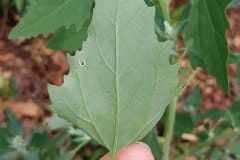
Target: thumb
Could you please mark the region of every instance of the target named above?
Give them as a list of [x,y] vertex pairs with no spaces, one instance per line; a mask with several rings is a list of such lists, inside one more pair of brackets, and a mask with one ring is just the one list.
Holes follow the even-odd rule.
[[[137,143],[129,145],[129,146],[120,151],[117,155],[115,160],[154,160],[154,158],[152,154],[151,150],[146,144],[141,142],[137,142]],[[110,160],[110,153],[108,153],[99,160]]]

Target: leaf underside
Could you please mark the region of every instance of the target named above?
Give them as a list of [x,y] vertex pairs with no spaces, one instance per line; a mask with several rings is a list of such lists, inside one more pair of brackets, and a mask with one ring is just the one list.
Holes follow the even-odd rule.
[[207,72],[215,77],[218,83],[227,94],[228,90],[229,90],[228,85],[228,76],[227,67],[228,47],[226,38],[225,33],[228,26],[227,18],[225,14],[225,9],[229,1],[230,0],[193,0],[192,3],[192,8],[191,6],[189,21],[185,28],[184,33],[184,38],[187,50],[190,57],[191,62],[194,68],[196,67],[200,67],[206,70]]
[[[66,119],[71,122],[76,126],[82,129],[97,141],[108,148],[114,155],[121,149],[127,145],[143,138],[153,127],[161,117],[165,109],[172,97],[177,94],[177,66],[168,64],[168,53],[171,47],[170,42],[159,43],[154,32],[154,9],[146,6],[144,1],[134,0],[96,0],[93,14],[93,18],[89,29],[87,41],[84,43],[82,51],[74,56],[68,56],[68,60],[70,67],[70,71],[69,75],[65,77],[63,86],[59,87],[49,85],[49,92],[52,102],[52,108],[59,116]],[[79,66],[79,60],[86,63]]]
[[75,27],[78,32],[90,18],[93,4],[94,0],[39,0],[31,6],[29,10],[26,15],[22,18],[20,22],[13,30],[10,34],[9,38],[30,38],[42,34],[47,35],[52,32],[62,27],[64,27],[67,29],[72,26],[76,26]]

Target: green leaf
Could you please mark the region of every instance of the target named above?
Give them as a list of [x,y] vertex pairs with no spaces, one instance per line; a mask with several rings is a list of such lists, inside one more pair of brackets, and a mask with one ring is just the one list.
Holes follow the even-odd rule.
[[0,159],[3,160],[12,160],[16,159],[16,157],[18,153],[14,151],[10,151],[12,152],[5,152],[2,154],[0,154]]
[[37,152],[28,152],[28,153],[24,155],[24,160],[39,160],[39,157]]
[[84,146],[92,139],[87,135],[86,134],[86,133],[79,129],[74,129],[76,128],[71,127],[68,132],[68,134],[72,136],[73,137],[74,137],[72,140],[73,142],[79,144],[81,148],[82,147]]
[[153,18],[154,14],[154,10],[145,6],[144,1],[134,0],[96,0],[96,3],[93,15],[93,19],[89,29],[88,38],[84,45],[81,53],[73,57],[68,55],[68,60],[70,67],[70,71],[69,75],[65,77],[64,86],[58,87],[49,85],[49,91],[52,102],[52,108],[59,116],[66,119],[78,127],[83,129],[86,133],[105,146],[114,154],[127,145],[143,138],[153,127],[159,120],[172,97],[176,95],[178,90],[177,69],[177,65],[169,65],[168,60],[168,53],[171,47],[171,42],[159,43],[153,30],[154,22]]
[[189,110],[190,108],[190,111],[192,111],[196,112],[201,105],[201,90],[200,86],[196,86],[191,93],[187,99],[187,105]]
[[239,4],[240,6],[240,0],[230,0],[232,1],[228,4],[227,8],[234,8],[238,6]]
[[35,131],[32,135],[29,141],[29,146],[35,148],[40,148],[38,149],[45,148],[50,147],[50,146],[55,144],[51,143],[51,139],[47,131],[45,130],[41,130],[39,131]]
[[75,26],[73,26],[66,30],[64,27],[58,31],[48,44],[48,47],[53,49],[56,50],[62,50],[70,52],[74,52],[78,49],[82,48],[82,44],[87,38],[87,33],[90,21],[90,18],[83,27],[78,31]]
[[234,63],[235,64],[240,64],[240,54],[238,53],[229,53],[228,58],[228,63],[230,64]]
[[52,1],[46,0],[39,0],[30,7],[27,14],[22,18],[20,22],[13,30],[10,34],[10,38],[16,38],[20,37],[24,38],[28,38],[42,34],[47,35],[52,32],[62,27],[66,27],[67,29],[73,25],[75,25],[77,31],[79,31],[90,18],[93,4],[93,0],[50,0]]
[[22,12],[25,6],[26,1],[24,0],[14,0],[14,5],[15,3],[16,9],[19,11],[17,12]]
[[168,36],[166,32],[166,28],[164,23],[165,21],[165,19],[161,8],[158,3],[157,5],[156,3],[155,10],[155,17],[154,17],[156,25],[155,23],[155,31],[157,35],[158,39],[160,42],[164,42],[164,41],[168,40]]
[[225,129],[231,127],[233,127],[235,129],[239,129],[240,127],[240,120],[239,122],[240,116],[240,110],[239,105],[240,107],[240,102],[235,102],[230,108],[223,110],[218,109],[214,108],[209,110],[205,113],[200,115],[201,120],[208,119],[214,121],[218,121],[216,120],[223,119],[224,117],[224,122],[221,123],[220,129],[224,128]]
[[14,113],[8,108],[4,110],[6,111],[5,112],[7,119],[7,126],[8,134],[12,137],[14,137],[22,134],[23,130],[22,126],[20,122]]
[[51,130],[55,130],[59,129],[68,128],[72,125],[64,119],[60,118],[56,115],[53,115],[48,121],[48,126]]
[[12,151],[11,150],[9,147],[8,136],[8,132],[7,128],[0,128],[0,155],[8,151]]
[[181,137],[183,133],[192,133],[194,126],[191,115],[188,113],[177,113],[176,115],[176,119],[175,123],[176,121],[174,128],[174,135],[178,136],[176,137]]
[[236,142],[238,143],[233,144],[232,149],[232,151],[239,160],[240,157],[240,149],[239,151],[240,146],[240,142]]
[[67,134],[67,132],[61,130],[57,132],[57,134],[54,139],[51,139],[53,144],[52,145],[53,150],[55,148],[62,148],[60,147],[64,146],[65,143],[69,140],[70,136],[71,135]]
[[147,5],[147,6],[151,7],[155,6],[155,14],[154,18],[155,22],[155,31],[157,35],[158,40],[161,42],[167,41],[168,40],[168,36],[166,32],[165,23],[164,25],[165,19],[165,18],[163,14],[162,7],[161,9],[159,2],[158,4],[157,0],[145,0],[145,2]]
[[97,151],[96,149],[95,152],[93,154],[89,155],[89,160],[98,160],[106,154],[107,154],[108,151],[104,148],[102,147],[98,148],[97,147]]
[[225,119],[228,123],[231,126],[236,129],[240,129],[240,120],[239,122],[240,116],[240,110],[239,105],[240,107],[240,102],[235,102],[230,108],[225,110]]
[[63,155],[62,154],[60,158],[58,159],[60,160],[72,160],[78,151],[81,147],[81,145],[80,145],[74,149],[70,151],[69,151]]
[[149,148],[150,147],[155,158],[155,160],[162,160],[163,155],[162,150],[162,148],[159,142],[159,141],[156,128],[154,127],[148,134],[147,136],[142,139],[143,142],[147,144],[148,144]]
[[200,116],[201,118],[201,120],[207,119],[211,120],[216,121],[222,117],[224,117],[224,112],[222,110],[215,108],[211,108],[213,109],[210,109],[205,113]]
[[215,77],[218,83],[227,94],[229,89],[228,84],[228,75],[226,63],[227,63],[228,51],[228,47],[225,32],[229,25],[228,24],[225,12],[226,5],[228,4],[229,0],[193,0],[192,3],[192,8],[191,6],[189,21],[185,28],[184,33],[184,38],[187,50],[190,57],[191,62],[194,68],[200,67],[206,70],[207,72]]
[[215,149],[212,149],[208,152],[210,153],[206,153],[211,157],[210,159],[214,160],[218,160],[223,159],[221,158],[225,155],[221,152],[221,149],[219,148]]
[[149,6],[150,7],[155,6],[155,5],[157,2],[157,0],[144,0],[148,7]]

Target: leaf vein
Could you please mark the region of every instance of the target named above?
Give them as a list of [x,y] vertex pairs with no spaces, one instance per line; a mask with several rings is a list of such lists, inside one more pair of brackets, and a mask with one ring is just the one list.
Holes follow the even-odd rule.
[[79,82],[78,85],[80,93],[80,94],[82,97],[84,105],[85,108],[88,116],[91,122],[90,123],[98,135],[104,146],[105,145],[107,147],[109,146],[105,144],[103,139],[100,133],[95,125],[95,124],[87,107],[85,98],[82,91],[81,85],[80,74],[76,74],[78,75],[75,77],[77,77]]

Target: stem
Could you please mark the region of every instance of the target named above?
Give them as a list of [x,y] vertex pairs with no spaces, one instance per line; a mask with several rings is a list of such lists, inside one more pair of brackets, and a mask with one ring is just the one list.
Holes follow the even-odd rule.
[[180,92],[171,102],[166,111],[167,113],[167,118],[165,134],[164,137],[165,135],[163,146],[163,160],[169,160],[170,154],[170,150],[172,137],[174,129],[176,113],[176,106],[178,98],[184,91],[189,84],[195,77],[198,73],[199,73],[200,69],[196,69],[191,75],[186,82],[185,86]]
[[193,71],[193,72],[187,80],[185,84],[184,85],[184,86],[180,91],[178,95],[179,96],[181,96],[185,90],[186,88],[196,76],[201,70],[202,69],[198,68],[197,69]]
[[172,137],[174,128],[176,112],[176,108],[177,98],[174,98],[167,109],[167,121],[165,133],[165,137],[163,147],[163,160],[169,160],[170,150]]
[[111,160],[115,160],[116,158],[116,154],[112,154],[114,155],[111,155]]

